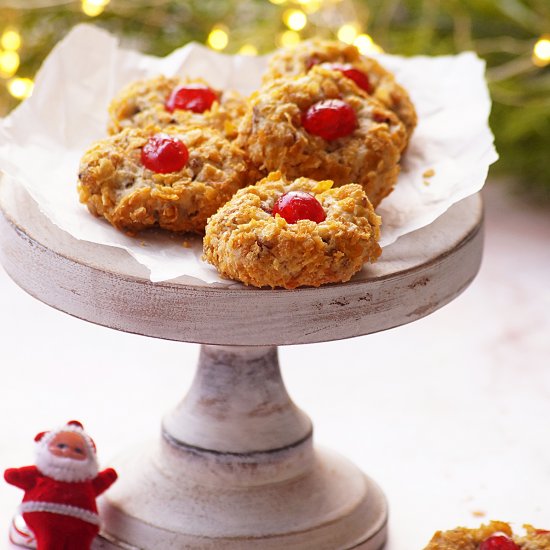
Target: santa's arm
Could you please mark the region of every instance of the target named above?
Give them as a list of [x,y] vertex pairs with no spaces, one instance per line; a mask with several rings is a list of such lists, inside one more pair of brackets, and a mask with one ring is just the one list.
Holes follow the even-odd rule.
[[34,487],[39,472],[35,466],[27,466],[20,468],[12,468],[5,470],[4,475],[6,482],[19,488],[24,490],[28,490]]
[[100,495],[110,487],[116,480],[118,476],[115,470],[111,468],[109,468],[97,474],[98,475],[92,482],[96,496]]

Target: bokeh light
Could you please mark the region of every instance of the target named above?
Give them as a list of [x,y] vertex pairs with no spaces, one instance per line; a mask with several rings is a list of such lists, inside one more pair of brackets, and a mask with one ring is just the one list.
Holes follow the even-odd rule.
[[353,23],[346,23],[339,28],[337,32],[337,36],[339,40],[348,44],[352,44],[356,38],[358,34],[358,28],[357,24]]
[[544,67],[550,63],[550,37],[545,36],[539,39],[536,43],[533,49],[533,62],[538,66]]
[[34,87],[34,84],[32,80],[28,78],[12,78],[8,83],[7,87],[10,94],[14,97],[21,100],[26,98],[31,95]]
[[278,42],[279,46],[290,47],[297,45],[301,40],[300,34],[295,31],[289,30],[282,33],[278,38]]
[[360,34],[354,39],[353,43],[363,55],[375,53],[382,53],[383,49],[377,44],[373,41],[372,37],[367,34]]
[[245,44],[239,49],[238,53],[242,55],[246,55],[253,56],[258,54],[258,51],[256,47],[252,44]]
[[221,27],[214,27],[209,34],[207,40],[208,45],[213,49],[220,51],[226,48],[228,44],[229,40],[229,36],[227,30]]
[[0,77],[8,78],[14,75],[18,69],[20,64],[20,58],[17,52],[13,51],[4,51],[0,53]]
[[10,51],[17,51],[21,46],[21,36],[17,30],[11,29],[6,29],[3,33],[0,39],[0,44],[3,49]]
[[302,10],[308,14],[314,13],[320,10],[323,4],[323,0],[297,0],[297,3],[300,4]]
[[302,11],[297,9],[288,9],[283,14],[283,21],[288,28],[294,31],[298,31],[303,29],[307,23],[307,18],[306,14]]
[[81,7],[84,14],[90,17],[95,17],[99,15],[104,11],[110,0],[82,0]]

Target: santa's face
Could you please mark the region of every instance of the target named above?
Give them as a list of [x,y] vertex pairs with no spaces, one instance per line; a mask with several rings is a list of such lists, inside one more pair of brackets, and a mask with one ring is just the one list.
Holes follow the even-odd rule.
[[87,459],[88,455],[86,447],[86,443],[82,435],[75,432],[62,432],[55,435],[48,445],[48,449],[52,455],[82,461]]
[[87,441],[85,436],[77,431],[61,431],[47,434],[37,444],[36,465],[43,474],[58,481],[71,482],[79,482],[95,478],[98,472],[97,460],[91,442]]

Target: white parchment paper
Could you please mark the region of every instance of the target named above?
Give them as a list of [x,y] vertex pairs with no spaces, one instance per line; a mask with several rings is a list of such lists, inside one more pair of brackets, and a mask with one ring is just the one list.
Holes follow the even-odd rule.
[[[161,232],[143,233],[137,238],[127,237],[101,219],[94,218],[78,200],[76,189],[79,161],[85,150],[96,140],[106,136],[107,108],[111,99],[124,85],[133,80],[157,75],[202,77],[218,89],[237,89],[246,95],[259,86],[266,63],[266,57],[230,56],[214,52],[198,44],[189,44],[164,58],[156,58],[120,48],[116,38],[104,31],[88,25],[75,27],[52,51],[37,76],[33,95],[0,124],[0,169],[24,186],[48,218],[59,227],[78,239],[123,248],[149,269],[151,281],[169,280],[184,275],[209,283],[224,282],[213,268],[200,260],[202,250],[201,239],[167,235]],[[490,100],[484,77],[485,64],[471,52],[454,56],[405,58],[386,55],[377,56],[382,64],[394,72],[398,82],[407,88],[417,109],[419,122],[402,163],[402,169],[396,189],[377,210],[383,219],[382,246],[387,246],[403,235],[429,224],[456,202],[480,190],[484,184],[490,164],[498,159],[488,124]],[[433,178],[423,177],[427,170],[434,170]]]

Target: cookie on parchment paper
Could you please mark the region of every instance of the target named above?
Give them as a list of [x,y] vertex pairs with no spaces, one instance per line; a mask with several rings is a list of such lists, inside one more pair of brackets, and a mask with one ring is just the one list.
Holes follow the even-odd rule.
[[383,67],[375,59],[361,54],[355,46],[332,40],[310,39],[293,46],[279,49],[270,58],[267,71],[264,76],[264,83],[285,76],[297,76],[308,72],[313,66],[318,65],[335,70],[343,71],[356,81],[360,88],[377,99],[385,106],[396,113],[405,126],[409,140],[417,122],[417,116],[416,111],[407,91],[395,81],[394,75]]
[[110,103],[109,110],[110,119],[108,129],[110,134],[115,134],[125,128],[134,127],[145,128],[152,126],[162,127],[178,125],[213,128],[223,132],[228,139],[235,139],[238,124],[247,109],[247,100],[236,91],[221,92],[212,88],[203,79],[184,79],[176,77],[157,76],[153,78],[139,80],[131,83],[121,90]]
[[[236,143],[246,151],[252,163],[261,171],[281,171],[287,178],[294,179],[302,176],[318,180],[329,179],[339,186],[352,182],[362,185],[374,207],[392,191],[398,176],[401,153],[406,145],[406,130],[395,114],[372,97],[359,93],[355,83],[340,73],[316,66],[305,75],[278,79],[266,85],[251,96],[249,109],[241,122]],[[330,134],[325,133],[331,129],[337,131]]]
[[[288,180],[279,173],[271,173],[268,177],[253,185],[240,190],[210,218],[205,232],[203,259],[214,265],[223,276],[257,287],[281,287],[290,289],[302,286],[318,286],[327,283],[348,281],[366,262],[374,262],[382,252],[378,244],[380,221],[361,186],[354,184],[333,188],[331,181],[317,181],[307,178]],[[288,209],[281,206],[283,199],[293,200],[298,196],[297,204],[290,206],[290,216],[300,217],[305,210],[313,214],[309,219],[290,219]]]
[[[131,234],[150,227],[158,227],[172,231],[203,233],[208,218],[238,190],[249,183],[250,171],[243,152],[219,132],[205,128],[166,127],[162,129],[151,127],[147,129],[128,128],[117,134],[97,142],[85,153],[80,163],[78,188],[81,202],[85,204],[93,215],[105,217],[112,225]],[[144,164],[143,151],[155,147],[160,148],[161,154],[152,170]],[[163,158],[169,170],[161,173]]]

